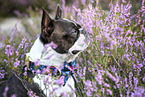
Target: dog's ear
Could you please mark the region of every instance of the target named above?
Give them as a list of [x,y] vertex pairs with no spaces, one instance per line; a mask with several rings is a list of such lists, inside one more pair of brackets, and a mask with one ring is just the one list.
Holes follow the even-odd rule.
[[49,42],[48,39],[51,35],[54,29],[54,24],[55,20],[53,19],[51,19],[51,18],[46,10],[43,8],[43,11],[41,25],[41,33],[40,38],[41,40],[44,44]]
[[50,29],[48,28],[53,26],[54,20],[52,19],[51,18],[46,10],[43,8],[43,13],[42,17],[41,26],[43,30],[47,28]]
[[59,5],[58,3],[57,7],[55,19],[57,20],[61,18],[62,18],[62,10]]

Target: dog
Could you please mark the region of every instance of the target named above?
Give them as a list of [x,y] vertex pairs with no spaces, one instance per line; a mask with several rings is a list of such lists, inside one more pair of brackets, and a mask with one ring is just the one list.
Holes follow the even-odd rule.
[[[73,94],[75,90],[75,85],[73,77],[73,70],[75,67],[75,59],[78,55],[81,52],[87,48],[90,41],[89,42],[89,37],[86,31],[82,29],[80,25],[74,21],[62,18],[62,11],[59,5],[57,5],[56,15],[54,19],[53,20],[45,9],[43,9],[43,11],[41,25],[41,33],[39,37],[36,40],[31,48],[29,53],[26,54],[26,59],[24,69],[23,68],[22,73],[19,77],[15,72],[12,72],[13,74],[8,80],[0,89],[0,97],[9,97],[14,94],[18,97],[26,97],[30,96],[30,89],[36,95],[40,97],[59,96],[60,96],[64,93],[66,93]],[[24,75],[24,73],[27,73],[27,76]],[[8,90],[6,91],[6,87],[8,87]],[[6,93],[4,94],[5,91]]]

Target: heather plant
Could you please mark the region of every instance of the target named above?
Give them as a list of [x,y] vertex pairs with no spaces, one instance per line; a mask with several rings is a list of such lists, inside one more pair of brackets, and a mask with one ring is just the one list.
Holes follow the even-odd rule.
[[127,1],[123,0],[120,4],[116,0],[115,4],[111,3],[109,4],[110,10],[107,16],[105,11],[101,10],[97,6],[93,7],[94,0],[88,4],[86,8],[82,10],[78,9],[74,7],[77,13],[77,20],[80,24],[84,26],[89,33],[91,41],[90,45],[86,52],[82,53],[78,59],[78,66],[76,70],[77,76],[79,80],[78,81],[79,88],[81,88],[81,92],[83,96],[120,96],[145,96],[144,82],[145,74],[144,76],[145,68],[144,70],[145,64],[145,58],[144,60],[145,52],[144,38],[145,30],[144,26],[145,20],[144,21],[145,5],[145,1],[143,0],[141,9],[138,9],[138,13],[131,16],[130,14],[130,10],[132,6],[130,3],[125,3]]
[[[115,97],[141,97],[145,96],[145,85],[144,87],[145,79],[145,20],[145,1],[143,0],[141,7],[136,14],[131,15],[130,11],[132,6],[130,3],[123,0],[120,2],[116,1],[109,4],[110,10],[107,12],[99,8],[98,1],[92,0],[88,2],[84,0],[76,0],[73,7],[65,6],[65,2],[66,1],[62,0],[62,8],[65,14],[65,18],[69,18],[76,21],[89,33],[90,39],[90,44],[88,48],[82,53],[79,56],[76,60],[77,62],[74,72],[74,75],[76,84],[76,88],[75,92],[78,97],[106,97],[110,96]],[[25,55],[30,49],[37,36],[40,31],[39,26],[40,22],[33,18],[38,22],[33,24],[28,25],[27,22],[23,22],[27,30],[26,31],[29,35],[17,37],[18,32],[15,26],[12,32],[13,32],[7,39],[3,41],[4,46],[1,46],[1,50],[0,55],[1,56],[0,63],[1,72],[0,73],[0,83],[2,83],[7,79],[10,74],[10,70],[18,71],[18,75],[20,73],[20,69],[24,65]],[[28,93],[31,96],[33,96],[34,92],[30,90]],[[64,93],[63,95],[69,95]],[[78,8],[81,6],[81,9]],[[33,26],[36,24],[36,27]]]

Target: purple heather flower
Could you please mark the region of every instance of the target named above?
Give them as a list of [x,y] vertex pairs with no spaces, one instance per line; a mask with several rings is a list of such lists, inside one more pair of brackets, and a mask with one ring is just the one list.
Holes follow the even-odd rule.
[[121,1],[124,3],[126,3],[126,1],[124,0]]
[[87,0],[81,0],[81,4],[84,5],[85,5],[86,1]]
[[112,74],[107,71],[107,74],[109,78],[116,82],[118,81]]
[[25,72],[24,71],[23,75],[27,76],[27,67],[24,68]]
[[87,87],[88,88],[92,87],[92,85],[90,80],[86,80],[88,81],[84,81],[84,83]]
[[10,45],[7,45],[5,49],[5,53],[8,57],[10,55],[11,57],[14,52],[14,47]]
[[105,86],[103,87],[110,87],[110,85],[106,83],[102,84]]
[[27,76],[27,72],[26,71],[22,74],[25,76]]
[[36,75],[41,73],[42,72],[38,69],[36,72]]
[[16,62],[14,62],[14,67],[16,68],[20,63],[20,62],[16,57],[15,61],[16,59]]
[[64,78],[66,77],[62,76],[57,80],[55,80],[55,83],[62,86],[63,84],[64,86]]
[[50,46],[54,49],[58,48],[57,47],[57,46],[52,40],[51,43],[48,45]]
[[16,94],[12,94],[11,97],[17,97]]
[[6,86],[4,91],[3,94],[4,97],[7,97],[7,93],[9,89],[9,88],[10,87]]
[[112,91],[109,89],[107,89],[107,92],[111,95],[112,95]]
[[7,73],[3,70],[0,70],[0,79],[3,79],[5,74]]
[[98,71],[98,73],[95,77],[95,78],[99,85],[101,85],[103,81],[102,75],[100,71]]
[[145,75],[142,79],[143,82],[145,82]]
[[127,54],[125,55],[128,61],[130,61],[129,54]]
[[133,90],[135,91],[131,93],[131,97],[144,97],[145,95],[145,89],[141,87],[139,87],[135,90]]
[[104,94],[105,93],[105,89],[103,87],[102,89],[102,93]]
[[125,79],[125,87],[128,87],[127,81],[128,82],[126,77]]
[[86,67],[84,67],[83,71],[83,75],[85,75],[86,71]]
[[39,66],[40,64],[39,65],[40,61],[38,58],[35,62],[35,66]]
[[103,57],[104,55],[104,51],[101,50],[101,53]]
[[30,89],[27,93],[29,97],[40,97],[35,95],[37,94],[35,93],[33,93],[32,89],[31,91]]
[[86,93],[87,97],[91,97],[92,96],[92,92],[89,90],[88,89]]
[[138,79],[134,77],[133,76],[134,82],[134,89],[135,89],[139,88],[137,87],[138,81]]

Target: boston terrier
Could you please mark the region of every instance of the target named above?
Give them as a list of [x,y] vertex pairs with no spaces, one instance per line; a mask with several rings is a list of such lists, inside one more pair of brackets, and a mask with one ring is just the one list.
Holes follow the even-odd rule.
[[[29,97],[32,91],[36,95],[40,97],[61,96],[63,93],[74,94],[75,89],[75,85],[73,77],[73,71],[75,67],[75,59],[81,51],[82,51],[87,48],[87,47],[89,43],[89,38],[87,32],[81,28],[81,26],[77,23],[71,20],[66,19],[62,18],[62,11],[59,5],[57,7],[56,15],[54,19],[51,18],[48,13],[44,8],[43,12],[41,24],[41,33],[39,37],[36,40],[31,48],[29,53],[26,54],[26,59],[24,68],[21,75],[17,75],[14,71],[13,74],[8,80],[0,89],[0,97],[10,97],[14,94],[18,97]],[[25,71],[27,75],[24,74]],[[8,88],[7,90],[6,92],[6,88]]]

